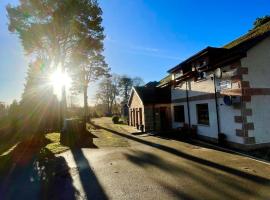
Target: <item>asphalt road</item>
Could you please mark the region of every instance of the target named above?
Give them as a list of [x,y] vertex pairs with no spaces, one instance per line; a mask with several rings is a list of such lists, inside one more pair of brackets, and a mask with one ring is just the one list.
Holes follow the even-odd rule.
[[[171,139],[139,134],[131,134],[134,130],[125,126],[117,126],[112,125],[110,119],[100,119],[95,122],[105,128],[98,129],[93,132],[96,137],[93,141],[98,144],[96,148],[84,148],[66,152],[57,156],[65,159],[70,170],[63,172],[62,180],[58,184],[61,195],[57,198],[70,199],[183,199],[270,199],[270,164],[259,162],[249,158],[184,142],[172,140]],[[109,140],[115,140],[111,144]],[[64,176],[67,172],[70,176]]]

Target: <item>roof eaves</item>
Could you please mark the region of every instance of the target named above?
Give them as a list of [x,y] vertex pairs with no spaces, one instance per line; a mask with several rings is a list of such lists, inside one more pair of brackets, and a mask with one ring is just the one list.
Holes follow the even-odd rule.
[[210,51],[208,50],[217,49],[221,49],[219,48],[208,46],[207,47],[201,50],[188,58],[179,64],[167,71],[169,73],[175,72],[177,70],[181,69],[182,65],[189,62],[190,61],[191,61],[207,53],[208,52]]

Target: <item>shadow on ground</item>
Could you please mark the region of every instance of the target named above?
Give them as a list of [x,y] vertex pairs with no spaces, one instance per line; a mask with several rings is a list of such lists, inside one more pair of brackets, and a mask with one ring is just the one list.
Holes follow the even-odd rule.
[[[79,199],[83,198],[92,199],[107,199],[107,197],[100,185],[88,162],[84,156],[81,148],[97,148],[94,144],[90,142],[89,138],[85,138],[81,145],[72,146],[72,153],[76,164],[76,168],[70,168],[64,157],[55,155],[45,147],[48,142],[44,137],[42,142],[33,144],[33,142],[25,141],[16,146],[14,150],[7,155],[0,157],[0,199]],[[74,186],[73,178],[78,175],[84,192],[77,190]],[[88,137],[92,138],[93,136],[89,134]]]
[[[270,199],[270,193],[265,191],[270,190],[270,180],[267,178],[248,173],[243,171],[208,160],[195,156],[171,147],[156,143],[126,134],[116,131],[110,128],[101,126],[99,125],[95,125],[97,129],[103,129],[110,132],[115,134],[129,139],[152,147],[163,151],[179,157],[188,161],[193,163],[191,164],[195,166],[201,171],[201,175],[196,174],[190,169],[181,168],[177,166],[170,164],[159,157],[145,152],[135,152],[135,154],[126,154],[127,159],[136,165],[141,167],[154,166],[162,170],[170,173],[175,176],[179,175],[188,176],[197,182],[201,183],[207,188],[212,189],[222,195],[226,198],[231,199],[237,198],[229,193],[238,192],[255,197],[258,199]],[[169,186],[164,185],[169,191],[170,189],[172,193],[179,194],[179,197],[187,199],[195,199],[189,195],[178,190],[174,190],[174,188]],[[222,183],[222,187],[210,183],[208,179],[210,177],[213,179],[218,178],[217,184]],[[255,187],[262,190],[261,192],[256,191]],[[254,187],[247,187],[246,183]],[[164,184],[161,181],[160,184]]]
[[108,199],[103,189],[95,175],[83,153],[81,149],[79,148],[75,148],[77,149],[72,149],[72,154],[76,163],[76,164],[78,167],[78,171],[80,178],[81,184],[83,188],[84,192],[83,198],[88,199],[101,199],[99,200],[105,199],[103,200]]
[[[207,148],[219,151],[226,152],[231,154],[235,154],[234,152],[229,149],[227,151],[224,145],[215,146],[216,142],[215,144],[200,142],[202,143],[199,143],[195,140],[193,138],[189,138],[184,136],[182,136],[176,133],[167,132],[157,133],[149,133],[151,134],[139,132],[134,132],[136,133],[131,133],[131,135],[139,136],[144,135],[142,136],[146,137],[146,135],[162,139],[167,140],[171,140],[184,142],[195,146],[199,148],[201,147],[206,148]],[[225,148],[220,148],[219,146],[223,147]]]
[[[196,164],[191,168],[186,168],[180,165],[176,165],[171,162],[169,162],[154,154],[148,152],[140,151],[134,151],[131,153],[126,153],[125,157],[135,165],[142,168],[153,167],[157,168],[169,174],[177,179],[177,177],[187,177],[205,189],[205,194],[198,194],[195,188],[186,188],[185,191],[178,190],[174,187],[165,183],[157,178],[153,179],[157,183],[168,190],[176,196],[180,198],[189,199],[199,199],[203,197],[209,198],[209,193],[216,193],[223,197],[223,199],[237,199],[236,193],[241,193],[251,198],[262,199],[269,199],[269,195],[262,194],[252,188],[247,187],[242,181],[246,181],[245,177],[241,177],[237,182],[230,174],[220,173],[207,167],[200,165]],[[258,182],[251,180],[255,186]],[[200,198],[193,197],[195,196],[200,196]],[[207,190],[211,188],[211,191]],[[198,195],[194,195],[195,192]],[[269,185],[269,183],[266,184]]]
[[194,139],[179,135],[179,133],[178,132],[174,133],[176,132],[166,131],[168,132],[164,132],[148,133],[136,132],[130,134],[137,136],[142,136],[146,137],[147,135],[167,140],[183,141],[190,144],[198,146],[216,150],[225,152],[233,154],[235,154],[234,151],[237,152],[251,156],[255,158],[263,160],[267,162],[270,162],[270,148],[268,147],[258,149],[244,150],[237,149],[232,147],[225,143],[221,144],[218,144],[210,141],[202,142],[198,142],[197,138]]

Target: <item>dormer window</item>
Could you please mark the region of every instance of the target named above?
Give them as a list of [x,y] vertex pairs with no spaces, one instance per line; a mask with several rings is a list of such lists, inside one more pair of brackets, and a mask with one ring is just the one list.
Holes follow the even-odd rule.
[[198,69],[199,68],[205,66],[207,63],[205,59],[202,60],[200,60],[197,64]]
[[175,79],[179,78],[179,77],[183,76],[183,70],[179,70],[176,74],[175,72]]
[[206,67],[208,63],[206,58],[198,60],[195,64],[195,69],[198,71],[202,71],[204,67],[205,68]]

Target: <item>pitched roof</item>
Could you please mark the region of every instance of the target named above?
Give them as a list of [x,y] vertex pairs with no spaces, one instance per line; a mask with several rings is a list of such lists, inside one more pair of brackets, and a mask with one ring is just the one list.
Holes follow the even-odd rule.
[[212,53],[210,54],[216,54],[217,56],[222,54],[223,52],[227,51],[227,50],[223,48],[218,48],[209,46],[205,48],[191,56],[185,60],[181,62],[181,63],[167,71],[170,73],[171,73],[181,68],[182,68],[182,66],[190,62],[191,61],[193,61],[202,56],[206,54]]
[[244,35],[232,41],[224,46],[223,48],[229,49],[234,48],[246,42],[250,42],[256,38],[259,38],[265,35],[268,35],[270,31],[270,21],[250,31]]
[[170,103],[171,101],[171,92],[170,88],[166,88],[148,87],[143,86],[141,87],[135,87],[133,88],[139,96],[142,101],[144,105],[149,104],[160,104],[165,103],[163,104]]
[[158,87],[163,87],[167,86],[168,83],[170,83],[171,79],[172,78],[170,74],[168,75],[159,81],[159,82],[157,86]]
[[155,87],[160,83],[157,81],[151,81],[147,83],[143,86],[148,87]]

